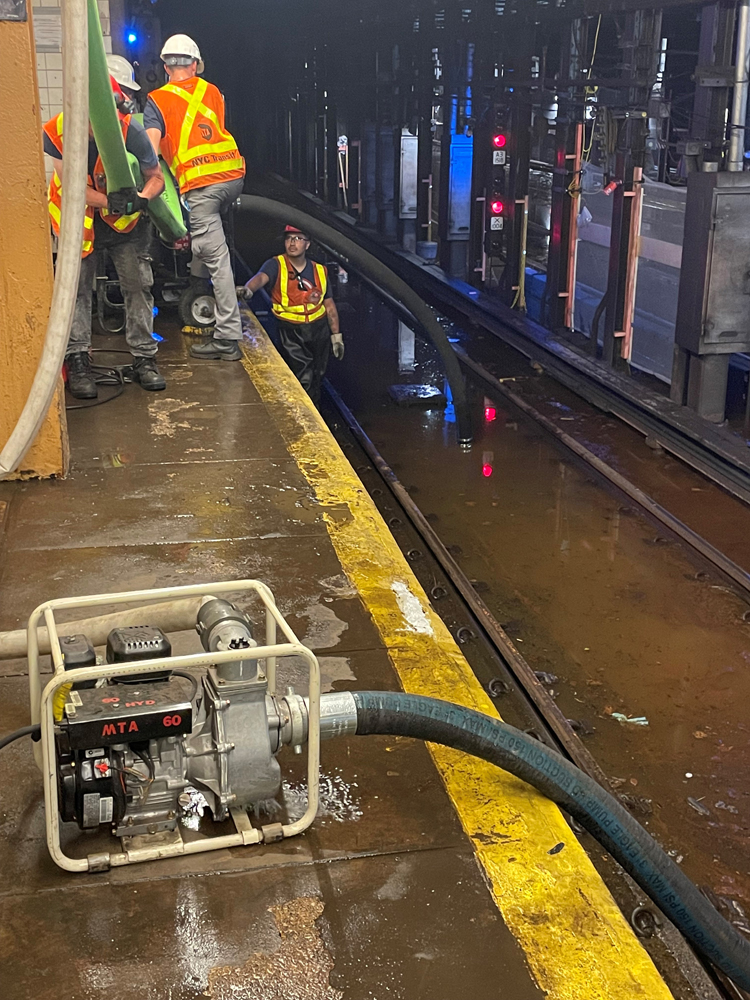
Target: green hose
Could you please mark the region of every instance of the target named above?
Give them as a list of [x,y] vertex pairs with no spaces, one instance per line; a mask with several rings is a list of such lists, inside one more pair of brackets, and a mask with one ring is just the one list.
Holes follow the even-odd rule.
[[[115,102],[110,83],[110,75],[96,0],[88,0],[89,70],[89,112],[91,125],[107,178],[107,189],[111,192],[135,188],[139,172],[133,172],[126,150]],[[187,234],[178,200],[174,195],[174,184],[170,177],[165,176],[165,192],[149,203],[148,211],[161,237],[168,242],[174,242]],[[162,172],[167,172],[162,162]]]
[[89,115],[94,136],[106,173],[108,190],[112,192],[134,187],[135,183],[128,160],[111,84],[96,0],[88,0],[89,70]]

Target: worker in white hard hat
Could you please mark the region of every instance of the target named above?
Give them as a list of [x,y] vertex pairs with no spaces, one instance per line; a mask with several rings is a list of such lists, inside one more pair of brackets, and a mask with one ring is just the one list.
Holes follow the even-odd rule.
[[131,93],[136,92],[141,90],[140,85],[136,82],[134,68],[130,62],[122,56],[115,54],[107,54],[107,62],[110,74],[122,88]]
[[194,278],[209,274],[213,284],[216,306],[216,324],[212,335],[205,342],[191,346],[191,356],[211,360],[240,361],[241,322],[230,258],[222,218],[243,191],[245,164],[234,139],[226,129],[223,97],[215,86],[199,78],[204,66],[198,47],[189,36],[179,34],[171,37],[164,44],[161,55],[169,81],[166,85],[150,93],[144,112],[144,125],[156,150],[160,151],[175,176],[188,209],[193,260],[191,270]]

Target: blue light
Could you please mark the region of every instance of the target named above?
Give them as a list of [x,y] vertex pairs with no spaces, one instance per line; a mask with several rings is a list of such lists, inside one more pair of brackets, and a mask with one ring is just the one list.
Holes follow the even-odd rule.
[[127,42],[133,46],[138,40],[137,35],[134,31],[130,31],[127,35]]

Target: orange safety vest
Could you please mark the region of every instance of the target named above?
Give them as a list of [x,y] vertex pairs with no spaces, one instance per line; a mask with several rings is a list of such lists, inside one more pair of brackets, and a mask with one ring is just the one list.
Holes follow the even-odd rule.
[[161,152],[178,182],[181,193],[212,184],[238,179],[245,176],[245,163],[234,139],[224,126],[224,103],[221,93],[215,86],[196,76],[176,84],[169,83],[149,95],[161,112],[165,122],[165,133],[161,141]]
[[327,272],[324,266],[316,262],[312,262],[315,279],[315,288],[320,292],[320,298],[316,301],[311,301],[313,288],[300,289],[296,269],[288,264],[285,256],[281,255],[275,258],[280,266],[272,293],[272,311],[277,318],[286,322],[297,323],[311,323],[326,315],[324,300],[327,289]]
[[[62,182],[58,174],[54,170],[48,189],[48,209],[53,231],[58,237],[61,217],[62,193]],[[119,215],[109,212],[105,207],[99,210],[102,217],[115,231],[122,233],[130,232],[135,226],[142,213],[138,212],[128,215]],[[94,207],[87,206],[84,218],[82,246],[82,257],[87,257],[94,249]],[[59,114],[45,124],[44,131],[61,154],[63,153],[63,113]],[[93,187],[106,194],[106,176],[100,155],[94,167],[94,176],[87,179],[87,185]],[[121,125],[124,139],[126,139],[131,116],[121,116]]]

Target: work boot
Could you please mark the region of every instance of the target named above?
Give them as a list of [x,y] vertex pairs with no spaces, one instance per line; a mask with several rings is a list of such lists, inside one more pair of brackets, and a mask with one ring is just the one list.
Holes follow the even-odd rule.
[[190,347],[190,353],[192,357],[208,360],[216,360],[237,361],[241,359],[242,353],[239,347],[239,342],[235,340],[220,339],[212,337]]
[[154,358],[149,356],[134,357],[132,368],[134,380],[140,383],[141,387],[149,391],[156,391],[166,389],[166,381],[159,371]]
[[67,382],[68,390],[75,399],[97,399],[97,386],[92,372],[88,350],[67,355],[66,362],[68,378]]

